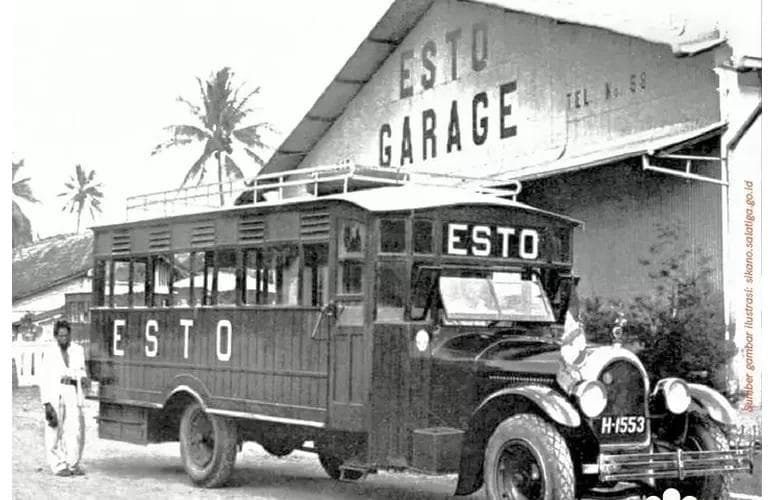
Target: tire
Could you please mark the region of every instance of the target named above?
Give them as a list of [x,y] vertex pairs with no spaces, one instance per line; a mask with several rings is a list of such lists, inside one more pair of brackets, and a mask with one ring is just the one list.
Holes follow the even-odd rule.
[[[329,477],[335,480],[341,480],[341,468],[343,461],[339,458],[333,455],[322,452],[317,455],[321,465]],[[364,475],[364,473],[358,471],[350,470],[347,473],[347,480],[354,481],[361,479]]]
[[181,458],[185,470],[195,485],[210,488],[222,486],[228,479],[233,471],[237,449],[237,437],[236,426],[232,420],[215,415],[207,414],[199,404],[191,403],[184,411],[181,417],[179,433]]
[[[692,415],[684,447],[685,451],[727,451],[729,447],[728,439],[720,426],[706,417]],[[685,479],[681,482],[677,481],[671,482],[670,486],[676,488],[682,496],[693,496],[698,499],[728,500],[730,498],[729,491],[729,476],[713,473],[712,475]]]
[[513,416],[501,422],[490,437],[486,447],[484,465],[484,481],[488,499],[567,500],[575,500],[575,475],[571,455],[564,439],[553,425],[538,416],[529,414],[522,414]]

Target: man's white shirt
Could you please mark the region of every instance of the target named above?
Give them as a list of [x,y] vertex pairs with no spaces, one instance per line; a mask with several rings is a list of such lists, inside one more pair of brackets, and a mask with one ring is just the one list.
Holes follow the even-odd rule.
[[[64,376],[69,376],[80,386],[82,377],[86,377],[84,349],[79,345],[71,342],[67,349],[67,353],[69,360],[69,366],[65,365],[61,349],[58,343],[54,342],[46,349],[41,363],[40,394],[42,404],[51,403],[55,408],[58,404],[60,397],[66,392],[77,388],[71,385],[62,384],[60,379]],[[82,406],[84,402],[83,390],[77,390],[78,405]]]

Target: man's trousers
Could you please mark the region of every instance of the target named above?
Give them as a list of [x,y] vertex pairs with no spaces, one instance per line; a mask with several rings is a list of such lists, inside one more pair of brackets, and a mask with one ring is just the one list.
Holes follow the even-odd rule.
[[57,427],[52,428],[45,421],[45,445],[48,464],[54,474],[66,468],[72,469],[79,464],[84,446],[84,417],[82,409],[78,404],[77,392],[75,387],[62,385],[59,404],[53,405],[57,414],[58,422]]

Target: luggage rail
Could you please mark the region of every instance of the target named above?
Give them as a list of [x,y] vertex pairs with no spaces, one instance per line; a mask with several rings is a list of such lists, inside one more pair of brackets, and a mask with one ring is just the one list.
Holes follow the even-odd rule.
[[139,218],[178,215],[216,209],[234,205],[248,205],[323,196],[370,188],[411,184],[463,188],[477,193],[515,200],[522,186],[517,180],[507,181],[516,188],[508,189],[491,186],[498,180],[490,178],[480,178],[458,175],[419,171],[408,172],[393,168],[364,166],[348,162],[340,164],[300,169],[259,175],[249,180],[231,180],[150,193],[129,197],[126,201],[126,220]]

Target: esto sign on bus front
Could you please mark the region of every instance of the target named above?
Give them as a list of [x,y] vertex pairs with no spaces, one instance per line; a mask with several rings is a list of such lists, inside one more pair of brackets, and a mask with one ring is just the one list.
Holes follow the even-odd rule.
[[488,257],[517,257],[523,259],[538,259],[539,234],[537,230],[528,228],[519,228],[503,226],[456,223],[449,223],[445,225],[444,237],[444,252],[450,255]]

